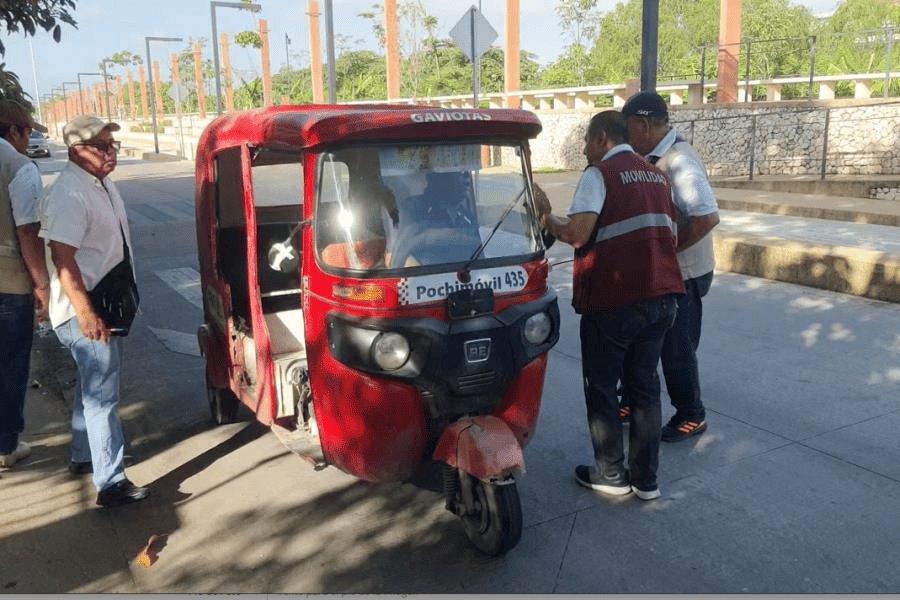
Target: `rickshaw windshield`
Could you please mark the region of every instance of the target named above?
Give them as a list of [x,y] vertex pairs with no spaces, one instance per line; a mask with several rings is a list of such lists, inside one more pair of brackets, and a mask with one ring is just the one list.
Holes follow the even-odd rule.
[[[350,148],[322,154],[319,162],[316,205],[316,251],[322,264],[329,267],[362,270],[421,268],[432,269],[472,261],[476,265],[483,261],[508,262],[538,252],[540,247],[524,160],[520,146],[469,144],[418,144],[414,145],[384,145]],[[483,156],[490,158],[491,166],[483,166]]]

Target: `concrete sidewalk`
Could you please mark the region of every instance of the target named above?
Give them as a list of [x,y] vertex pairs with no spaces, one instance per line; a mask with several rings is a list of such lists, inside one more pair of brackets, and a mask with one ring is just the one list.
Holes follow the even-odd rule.
[[[893,302],[900,302],[900,202],[820,194],[795,193],[747,188],[743,189],[716,186],[715,190],[720,209],[721,221],[714,234],[717,269]],[[565,215],[580,173],[536,174],[535,180],[547,193],[556,214]]]
[[[124,161],[115,173],[131,214],[143,310],[126,342],[121,412],[129,444],[128,476],[152,489],[148,501],[118,509],[99,509],[89,477],[72,478],[67,471],[72,370],[70,360],[52,336],[37,339],[27,409],[25,440],[33,445],[33,455],[0,477],[0,588],[5,594],[48,593],[508,593],[646,593],[898,593],[897,542],[900,537],[900,420],[900,305],[727,273],[717,273],[705,302],[701,370],[709,430],[686,442],[664,445],[660,457],[661,501],[645,503],[631,496],[611,499],[576,485],[572,467],[591,459],[584,413],[578,321],[571,307],[571,247],[558,243],[550,249],[550,284],[559,294],[562,338],[551,352],[537,430],[525,453],[527,472],[517,480],[526,525],[520,545],[502,558],[485,558],[470,546],[457,519],[444,509],[438,481],[417,480],[398,484],[368,484],[332,468],[315,471],[251,418],[222,428],[209,425],[202,359],[170,348],[153,333],[161,328],[191,338],[203,316],[189,294],[160,272],[196,269],[191,164]],[[152,535],[159,536],[154,563],[147,569],[133,560]],[[567,204],[577,175],[568,174],[556,191]],[[672,414],[667,398],[663,398],[664,420]]]

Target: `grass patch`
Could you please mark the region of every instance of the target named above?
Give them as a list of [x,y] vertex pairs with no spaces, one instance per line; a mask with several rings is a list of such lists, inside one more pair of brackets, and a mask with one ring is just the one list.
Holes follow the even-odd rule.
[[565,169],[553,167],[538,167],[540,168],[535,168],[531,171],[535,174],[545,174],[562,173],[568,171]]

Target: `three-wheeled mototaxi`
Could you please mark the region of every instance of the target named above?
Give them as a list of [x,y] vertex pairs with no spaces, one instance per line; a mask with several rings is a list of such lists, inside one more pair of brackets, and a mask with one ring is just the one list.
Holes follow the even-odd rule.
[[501,555],[520,540],[523,519],[514,474],[525,469],[522,451],[535,432],[549,349],[559,340],[557,296],[547,285],[548,265],[535,212],[527,144],[542,128],[533,113],[515,110],[449,110],[425,106],[363,105],[279,106],[224,115],[208,125],[199,142],[196,161],[196,218],[204,319],[197,336],[205,360],[208,398],[216,422],[233,421],[242,402],[260,422],[287,433],[292,449],[321,465],[332,465],[369,482],[408,479],[425,460],[440,462],[447,508],[461,517],[467,535],[482,552]]

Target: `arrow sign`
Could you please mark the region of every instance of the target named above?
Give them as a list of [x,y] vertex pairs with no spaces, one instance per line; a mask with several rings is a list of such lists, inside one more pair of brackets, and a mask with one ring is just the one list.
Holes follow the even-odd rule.
[[450,37],[462,51],[469,60],[473,61],[484,53],[499,36],[477,7],[473,6],[467,10],[450,32]]

